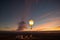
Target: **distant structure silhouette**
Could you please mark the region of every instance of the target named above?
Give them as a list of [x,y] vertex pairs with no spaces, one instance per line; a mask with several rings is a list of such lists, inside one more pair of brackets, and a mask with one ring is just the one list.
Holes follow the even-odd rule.
[[22,18],[18,25],[18,27],[17,31],[21,31],[27,28],[26,21],[25,23],[24,18]]
[[27,24],[23,21],[19,22],[19,23],[17,31],[18,30],[19,31],[23,30],[27,28],[26,25]]

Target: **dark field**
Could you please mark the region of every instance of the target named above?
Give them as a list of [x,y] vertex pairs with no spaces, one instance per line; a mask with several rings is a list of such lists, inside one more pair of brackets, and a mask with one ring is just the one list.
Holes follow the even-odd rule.
[[28,31],[22,32],[17,32],[5,31],[0,31],[0,40],[60,40],[60,31],[42,31],[38,32],[34,31],[36,32],[32,31],[31,33],[31,31],[27,32]]

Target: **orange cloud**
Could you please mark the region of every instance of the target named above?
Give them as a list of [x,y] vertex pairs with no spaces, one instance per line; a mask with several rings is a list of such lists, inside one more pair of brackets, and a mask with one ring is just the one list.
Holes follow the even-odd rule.
[[56,26],[60,25],[60,19],[57,19],[53,18],[53,20],[52,18],[50,22],[47,22],[43,24],[41,24],[32,29],[34,32],[34,30],[37,31],[48,30],[52,30],[50,29],[55,30],[55,29],[59,30],[60,30],[60,29],[57,28]]
[[54,31],[59,30],[60,30],[60,27],[57,26],[60,26],[60,19],[58,18],[50,18],[49,21],[44,23],[32,28],[32,30],[28,29],[23,30],[26,31],[51,31],[56,30]]
[[[28,28],[28,29],[21,30],[24,31],[51,31],[56,30],[54,31],[59,30],[60,30],[60,18],[56,18],[58,17],[54,18],[50,18],[48,19],[49,21],[42,24],[40,24],[36,26],[31,29]],[[16,24],[15,26],[8,28],[0,28],[2,30],[16,30],[18,28]]]

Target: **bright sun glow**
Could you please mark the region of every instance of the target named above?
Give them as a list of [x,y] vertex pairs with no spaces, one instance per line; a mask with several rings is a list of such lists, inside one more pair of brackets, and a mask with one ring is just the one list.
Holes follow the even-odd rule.
[[31,27],[34,23],[34,21],[33,20],[29,20],[29,24]]

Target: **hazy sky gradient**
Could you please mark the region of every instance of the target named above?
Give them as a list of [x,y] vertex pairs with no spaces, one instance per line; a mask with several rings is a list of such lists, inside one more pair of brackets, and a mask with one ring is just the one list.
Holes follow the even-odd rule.
[[[60,26],[60,0],[0,0],[0,30],[5,30],[9,29],[10,30],[14,30],[18,28],[18,24],[21,20],[22,16],[27,23],[29,29],[28,20],[32,18],[35,22],[33,29],[34,28],[38,27],[36,28],[42,27],[49,27],[56,26]],[[48,24],[49,24],[49,25],[48,26]],[[45,25],[46,26],[44,26],[44,25]]]

